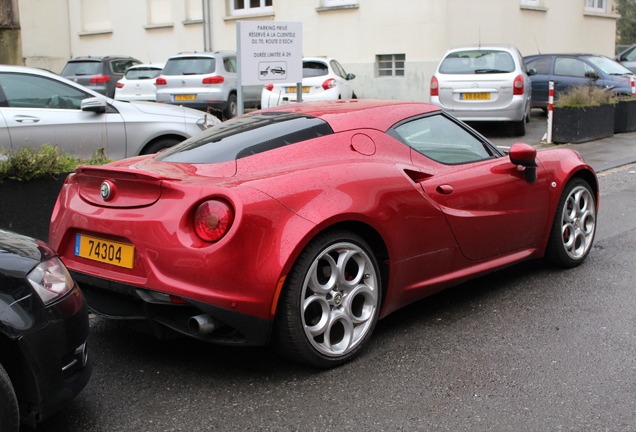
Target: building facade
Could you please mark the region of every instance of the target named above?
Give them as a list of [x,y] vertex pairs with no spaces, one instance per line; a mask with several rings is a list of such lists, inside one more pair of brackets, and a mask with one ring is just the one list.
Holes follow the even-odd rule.
[[438,62],[449,47],[468,44],[515,44],[524,55],[552,52],[588,52],[613,56],[617,15],[613,13],[613,0],[396,0],[390,3],[384,0],[61,0],[17,0],[19,4],[19,19],[23,64],[60,72],[68,58],[79,56],[129,55],[145,62],[164,62],[169,56],[181,52],[211,50],[236,50],[236,22],[241,20],[302,22],[303,54],[307,56],[326,56],[338,58],[347,71],[357,75],[352,85],[358,97],[428,101],[429,82]]

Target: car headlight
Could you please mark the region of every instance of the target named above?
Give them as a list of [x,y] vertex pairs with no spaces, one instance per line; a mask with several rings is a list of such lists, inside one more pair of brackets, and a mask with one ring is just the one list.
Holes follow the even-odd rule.
[[53,258],[39,263],[27,276],[28,280],[45,305],[47,305],[62,297],[72,290],[74,282],[66,267],[58,257]]

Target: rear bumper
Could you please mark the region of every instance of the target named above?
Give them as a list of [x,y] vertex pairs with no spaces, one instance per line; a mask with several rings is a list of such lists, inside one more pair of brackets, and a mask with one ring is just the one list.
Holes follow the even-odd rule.
[[451,108],[444,105],[440,102],[439,97],[431,96],[431,103],[441,108],[445,111],[457,118],[463,121],[523,121],[526,110],[526,100],[520,97],[513,97],[511,103],[504,107],[500,108],[489,108],[476,106]]
[[[115,282],[75,271],[70,271],[86,296],[90,310],[97,315],[110,319],[149,320],[158,338],[165,338],[167,329],[206,342],[228,345],[261,346],[268,343],[272,326],[272,320],[263,319],[228,309],[187,298],[179,297],[127,284]],[[189,319],[202,314],[208,315],[219,322],[218,327],[210,333],[202,335],[195,335],[189,329]]]

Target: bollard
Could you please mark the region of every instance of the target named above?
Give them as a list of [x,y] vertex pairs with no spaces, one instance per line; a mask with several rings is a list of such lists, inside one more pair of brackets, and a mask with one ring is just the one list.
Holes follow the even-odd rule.
[[[549,91],[548,104],[548,108],[547,117],[548,115],[547,124],[547,143],[551,144],[552,142],[553,115],[554,88],[554,81],[549,81]],[[634,91],[634,87],[632,85],[632,91]]]

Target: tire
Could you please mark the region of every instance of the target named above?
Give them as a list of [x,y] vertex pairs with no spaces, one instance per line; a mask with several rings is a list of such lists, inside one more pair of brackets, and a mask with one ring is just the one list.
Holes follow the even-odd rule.
[[238,110],[238,105],[237,98],[236,94],[233,93],[229,95],[227,105],[225,110],[224,111],[224,118],[229,119],[237,116]]
[[357,96],[354,91],[352,94],[352,98],[351,96],[352,99],[357,99]]
[[140,154],[143,155],[149,154],[153,154],[165,149],[169,148],[183,141],[176,138],[165,138],[156,141],[149,145],[144,148]]
[[294,361],[317,368],[335,367],[357,356],[369,339],[377,323],[382,294],[381,277],[377,261],[370,247],[360,236],[348,231],[336,230],[318,235],[303,251],[288,276],[279,302],[275,333],[275,342],[280,353]]
[[3,432],[18,432],[19,428],[19,413],[18,404],[14,389],[8,375],[2,365],[0,363],[0,430]]
[[525,117],[521,121],[513,122],[513,134],[516,136],[525,136],[526,132],[526,117],[524,116]]
[[566,185],[559,202],[552,227],[546,253],[546,259],[550,262],[561,267],[570,268],[580,265],[585,260],[591,249],[596,231],[596,209],[594,193],[588,183],[582,179],[574,178]]

